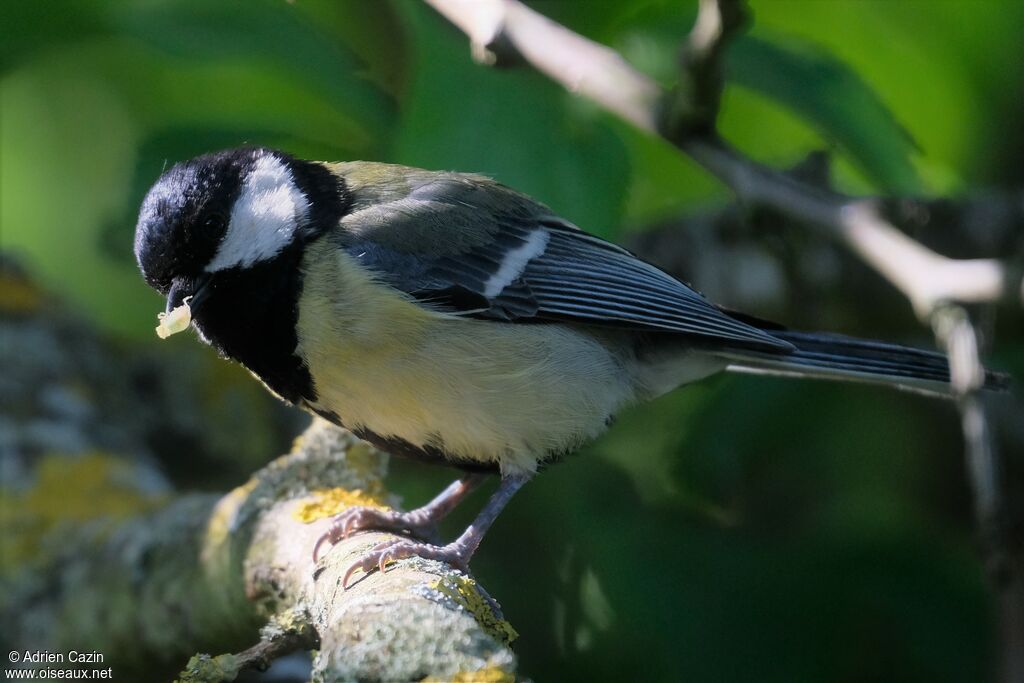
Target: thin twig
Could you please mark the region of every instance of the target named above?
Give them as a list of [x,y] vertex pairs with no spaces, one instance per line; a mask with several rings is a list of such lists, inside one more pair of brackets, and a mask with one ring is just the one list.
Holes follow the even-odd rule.
[[[941,256],[905,235],[882,217],[873,202],[814,188],[744,157],[713,134],[694,135],[693,120],[671,120],[677,106],[664,107],[664,95],[656,83],[624,61],[616,52],[575,33],[513,0],[425,0],[468,35],[478,56],[499,45],[507,57],[510,50],[571,92],[592,100],[642,130],[667,138],[730,187],[742,200],[774,208],[806,223],[825,228],[885,277],[909,299],[919,317],[926,322],[934,309],[946,302],[992,302],[1008,296],[1024,303],[1024,287],[1010,283],[1007,268],[996,259],[956,260]],[[701,2],[698,27],[723,23],[721,17],[733,16],[717,2]],[[700,29],[711,38],[692,38],[691,45],[726,38],[736,31]],[[706,54],[718,54],[721,47],[705,47]],[[706,18],[715,11],[720,19]]]
[[933,327],[937,341],[946,352],[950,362],[950,380],[960,413],[965,443],[968,476],[974,493],[975,515],[982,541],[989,555],[990,573],[999,580],[1006,558],[1003,549],[1007,544],[1003,521],[1005,514],[1001,483],[1001,468],[997,450],[979,392],[985,383],[985,370],[980,361],[977,334],[968,314],[961,306],[948,305],[936,310],[932,318]]
[[692,136],[714,131],[723,84],[721,53],[732,37],[744,29],[748,18],[745,6],[740,0],[700,0],[700,9],[695,24],[683,46],[680,57],[682,77],[670,96],[664,118],[676,122],[677,128],[687,130]]
[[272,618],[268,624],[261,629],[261,639],[257,644],[237,654],[240,671],[251,670],[266,671],[274,660],[295,652],[312,650],[320,647],[319,637],[313,626],[311,617],[301,609],[288,611],[283,615]]
[[470,37],[474,58],[486,64],[494,63],[502,54],[512,50],[540,71],[561,84],[568,90],[592,100],[639,128],[652,132],[656,130],[661,89],[653,82],[639,74],[615,51],[587,39],[513,0],[425,0]]
[[253,670],[262,672],[267,670],[275,660],[298,651],[315,649],[320,645],[315,632],[310,624],[304,628],[275,634],[269,637],[264,637],[255,645],[239,653],[214,656],[204,653],[193,656],[183,670],[179,673],[176,683],[229,683],[237,678],[240,673]]
[[771,208],[809,224],[827,229],[828,233],[838,238],[905,295],[922,321],[927,323],[933,310],[947,302],[976,303],[995,302],[1009,295],[1008,272],[1004,264],[994,259],[951,259],[934,252],[908,236],[882,217],[874,200],[852,198],[832,191],[809,187],[804,183],[778,171],[768,168],[740,155],[719,139],[703,137],[680,140],[679,146],[729,186],[742,200]]

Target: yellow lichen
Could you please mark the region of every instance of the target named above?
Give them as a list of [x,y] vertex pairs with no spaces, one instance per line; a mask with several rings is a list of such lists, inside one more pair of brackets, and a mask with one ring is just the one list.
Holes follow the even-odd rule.
[[272,631],[277,635],[291,634],[292,635],[305,633],[312,629],[309,611],[301,605],[277,613],[271,616],[263,632],[265,638],[268,631]]
[[[293,439],[290,450],[289,451],[289,455],[294,454],[304,449],[306,440],[305,437],[306,432],[303,431]],[[316,419],[322,419],[320,418],[313,418]]]
[[433,676],[422,679],[421,683],[514,683],[515,679],[514,675],[498,666],[491,665],[482,669],[474,671],[461,671],[449,678],[441,678]]
[[354,444],[347,449],[345,456],[346,465],[354,475],[364,479],[377,479],[379,471],[381,454],[375,449],[367,444],[360,442]]
[[112,455],[97,452],[88,455],[73,457],[50,455],[42,458],[36,469],[36,483],[27,491],[0,490],[0,567],[6,572],[36,555],[42,537],[59,523],[83,522],[104,518],[121,520],[152,508],[164,501],[164,496],[147,494],[132,486],[130,465]]
[[241,663],[236,655],[225,654],[212,657],[207,654],[198,654],[189,659],[185,669],[178,676],[174,683],[208,683],[230,681],[234,681],[241,669]]
[[464,607],[489,634],[504,644],[509,644],[517,638],[519,634],[509,622],[499,617],[495,612],[491,604],[480,592],[474,579],[462,575],[439,579],[430,586],[451,598]]
[[46,300],[44,293],[26,279],[10,273],[0,273],[0,309],[8,313],[21,314],[34,312],[39,309]]
[[379,509],[389,509],[383,500],[383,489],[379,482],[375,482],[367,490],[357,489],[347,489],[339,487],[327,489],[318,489],[311,492],[312,498],[300,502],[292,513],[293,518],[304,523],[310,523],[322,518],[334,516],[351,507],[361,506]]
[[259,483],[256,478],[250,478],[247,482],[237,487],[220,499],[212,511],[208,521],[203,547],[211,549],[216,547],[227,541],[231,528],[232,520],[240,507]]

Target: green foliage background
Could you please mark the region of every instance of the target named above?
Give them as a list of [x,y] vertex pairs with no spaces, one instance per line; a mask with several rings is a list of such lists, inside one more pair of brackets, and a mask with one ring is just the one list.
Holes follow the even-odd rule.
[[[522,493],[495,527],[476,560],[476,570],[523,635],[516,645],[525,673],[539,680],[864,680],[979,681],[991,676],[995,646],[993,605],[971,537],[969,507],[955,414],[949,405],[872,389],[720,377],[626,414],[606,438],[550,470]],[[463,36],[414,0],[247,0],[69,0],[51,3],[16,0],[0,4],[0,219],[3,249],[15,252],[48,285],[131,345],[157,344],[151,330],[162,303],[140,280],[130,254],[135,211],[147,187],[167,164],[201,152],[246,143],[276,145],[308,158],[377,160],[486,173],[531,194],[583,227],[612,239],[660,219],[730,199],[721,186],[670,147],[630,129],[528,70],[491,71],[472,64]],[[757,159],[787,167],[817,148],[834,150],[839,185],[852,192],[953,194],[1022,182],[1024,69],[1018,29],[1024,24],[1024,3],[991,1],[754,0],[755,26],[729,53],[721,129],[726,138]],[[544,13],[623,52],[634,63],[669,84],[680,39],[692,23],[696,3],[671,0],[531,2]],[[399,463],[395,479],[411,504],[429,497],[452,474]],[[996,349],[1001,358],[1019,362],[1024,345],[1019,336]],[[203,483],[216,489],[243,479],[240,471]],[[906,305],[894,295],[877,305],[903,311]],[[168,341],[209,353],[184,335]]]

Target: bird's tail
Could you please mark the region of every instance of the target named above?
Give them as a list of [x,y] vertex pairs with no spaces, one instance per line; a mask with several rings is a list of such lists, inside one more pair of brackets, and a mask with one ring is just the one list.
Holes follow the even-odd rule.
[[[951,392],[948,362],[944,354],[876,341],[858,339],[835,334],[798,332],[772,329],[769,334],[793,345],[794,349],[786,354],[747,350],[721,354],[729,361],[728,370],[750,373],[854,381],[890,385],[921,392],[948,396]],[[1002,390],[1008,387],[1008,376],[986,370],[985,389]]]

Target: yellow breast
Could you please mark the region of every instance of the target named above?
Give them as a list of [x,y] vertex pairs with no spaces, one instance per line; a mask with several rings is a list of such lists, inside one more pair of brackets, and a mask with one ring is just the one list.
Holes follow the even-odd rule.
[[552,454],[569,450],[602,432],[609,417],[633,397],[626,370],[595,337],[563,325],[519,325],[460,318],[424,308],[399,291],[378,282],[350,256],[323,240],[309,247],[304,263],[304,281],[298,325],[299,354],[309,366],[318,396],[315,407],[335,412],[349,428],[365,428],[382,436],[400,438],[416,446],[434,446],[455,458],[495,463],[506,473],[534,470],[538,461]]

